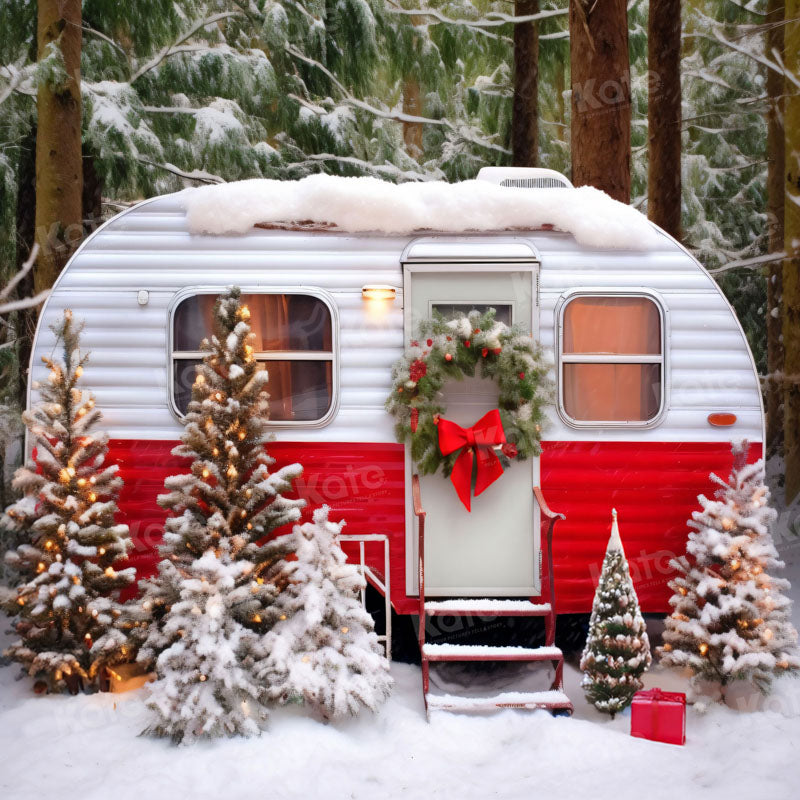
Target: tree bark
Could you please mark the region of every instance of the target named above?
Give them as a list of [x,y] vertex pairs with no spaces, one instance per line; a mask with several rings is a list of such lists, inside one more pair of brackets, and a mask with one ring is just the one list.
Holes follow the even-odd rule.
[[[782,264],[776,263],[766,269],[767,287],[767,378],[765,386],[766,400],[766,446],[769,453],[779,452],[782,446],[783,432],[783,383],[784,361],[780,309],[782,285]],[[767,117],[767,151],[768,165],[767,188],[767,209],[769,236],[769,253],[780,253],[783,249],[783,241],[785,144],[783,123],[784,107],[783,99],[784,81],[782,75],[775,70],[767,69],[768,112]],[[768,30],[766,40],[767,56],[772,59],[772,52],[776,51],[783,56],[784,49],[783,10],[783,0],[768,0],[767,17]]]
[[[413,158],[419,161],[423,153],[423,124],[416,122],[403,122],[403,136],[406,152]],[[407,77],[404,82],[403,93],[403,113],[421,117],[422,108],[420,84],[415,78]]]
[[[539,51],[538,22],[527,22],[514,25],[514,88],[512,114],[512,143],[513,165],[521,167],[535,167],[538,163],[538,67]],[[514,16],[526,16],[537,13],[539,9],[538,0],[514,0]]]
[[628,203],[630,199],[631,176],[630,172],[631,150],[631,96],[628,39],[627,6],[625,0],[570,0],[570,48],[572,91],[571,149],[572,153],[572,180],[575,185],[592,185],[606,192],[615,199]]
[[648,57],[649,73],[648,123],[649,161],[648,184],[648,218],[679,240],[681,221],[681,92],[680,69],[681,41],[681,0],[650,0],[648,24]]
[[41,83],[38,88],[37,99],[38,122],[36,148],[36,240],[40,246],[40,253],[35,271],[34,282],[36,292],[50,288],[69,257],[70,250],[82,237],[82,183],[80,60],[82,42],[81,21],[81,0],[39,0],[37,32],[38,60],[42,60],[52,53],[51,44],[60,51],[66,76],[63,80]]
[[[415,116],[422,116],[423,107],[421,90],[418,75],[414,74],[405,75],[403,86],[403,113]],[[423,143],[423,124],[415,122],[404,122],[402,126],[404,143],[406,151],[411,157],[418,161],[422,158],[424,152]],[[417,27],[423,24],[424,18],[412,14],[410,19],[412,26]],[[415,60],[414,65],[414,72],[419,71],[419,67]]]
[[[800,244],[800,145],[800,92],[790,81],[784,80],[785,100],[785,175],[784,246],[787,257],[783,263],[783,281],[781,302],[783,341],[785,353],[784,405],[784,442],[786,499],[789,503],[800,493]],[[785,0],[785,69],[794,75],[800,75],[800,0]]]

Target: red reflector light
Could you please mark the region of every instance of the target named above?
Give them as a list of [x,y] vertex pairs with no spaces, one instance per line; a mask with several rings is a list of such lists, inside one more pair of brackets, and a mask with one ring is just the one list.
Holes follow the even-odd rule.
[[708,422],[712,425],[718,427],[722,427],[734,425],[737,421],[737,417],[734,413],[716,412],[708,415]]

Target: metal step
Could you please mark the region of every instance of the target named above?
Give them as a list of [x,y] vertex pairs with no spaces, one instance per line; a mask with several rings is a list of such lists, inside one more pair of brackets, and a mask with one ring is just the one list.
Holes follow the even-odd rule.
[[452,599],[441,601],[429,601],[425,603],[425,613],[430,616],[496,616],[500,617],[535,616],[548,616],[551,612],[551,605],[547,603],[538,604],[525,600],[468,599]]
[[560,649],[552,646],[548,647],[529,648],[512,646],[468,645],[424,643],[423,648],[423,657],[429,661],[553,661],[563,661],[563,655]]
[[487,711],[508,708],[531,710],[542,709],[572,713],[573,707],[567,695],[557,690],[536,692],[511,692],[485,697],[470,697],[450,695],[441,695],[427,694],[426,699],[427,710],[441,710],[458,712]]

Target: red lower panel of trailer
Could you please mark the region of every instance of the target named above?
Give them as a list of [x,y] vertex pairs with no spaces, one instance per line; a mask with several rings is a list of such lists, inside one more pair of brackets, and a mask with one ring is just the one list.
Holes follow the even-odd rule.
[[[541,460],[541,484],[549,506],[568,517],[557,526],[554,550],[557,608],[559,613],[589,612],[609,532],[611,508],[617,508],[623,541],[642,608],[647,612],[668,611],[670,559],[685,552],[688,519],[697,507],[697,494],[714,492],[709,472],[727,477],[731,464],[730,447],[725,443],[642,442],[549,442],[544,442]],[[304,518],[318,505],[326,503],[332,508],[332,519],[346,519],[345,534],[386,534],[389,538],[392,604],[399,613],[416,613],[416,598],[406,596],[404,447],[391,443],[322,443],[274,442],[268,448],[278,467],[296,462],[303,464],[304,474],[295,486],[296,494],[308,500]],[[164,491],[164,478],[187,469],[184,461],[170,454],[175,441],[111,440],[108,463],[118,463],[125,485],[120,497],[120,521],[129,524],[135,547],[130,562],[142,577],[155,573],[165,513],[158,505],[157,496]],[[375,572],[385,578],[383,545],[371,542],[365,545],[366,561]],[[760,443],[751,447],[751,461],[761,456]],[[345,548],[355,557],[358,546],[349,542]]]

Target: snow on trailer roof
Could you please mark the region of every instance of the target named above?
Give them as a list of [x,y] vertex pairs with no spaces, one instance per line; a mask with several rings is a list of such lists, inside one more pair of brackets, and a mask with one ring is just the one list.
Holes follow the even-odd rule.
[[618,202],[594,187],[526,189],[496,185],[483,180],[472,180],[451,184],[443,182],[412,182],[395,184],[370,177],[342,177],[318,174],[295,181],[257,179],[184,190],[189,231],[199,234],[244,234],[255,226],[320,228],[351,232],[398,234],[431,231],[455,233],[495,231],[552,229],[572,234],[578,244],[587,248],[635,250],[663,249],[666,237],[635,208]]

